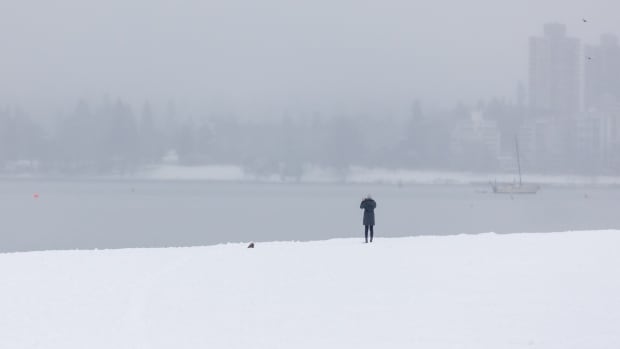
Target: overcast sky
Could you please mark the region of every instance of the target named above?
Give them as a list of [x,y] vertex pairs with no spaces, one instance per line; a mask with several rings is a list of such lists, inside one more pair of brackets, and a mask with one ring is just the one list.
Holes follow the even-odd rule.
[[122,97],[137,105],[148,99],[156,103],[169,100],[201,110],[252,114],[313,113],[397,113],[408,109],[412,100],[418,98],[429,104],[448,107],[460,100],[468,102],[493,96],[513,98],[518,81],[527,82],[527,41],[529,36],[541,34],[544,22],[567,23],[569,34],[594,43],[602,32],[620,33],[620,2],[613,0],[570,1],[562,0],[443,0],[423,1],[401,0],[319,0],[305,1],[283,0],[221,0],[105,0],[0,0],[0,104],[18,104],[27,110],[44,110],[72,106],[78,98],[99,99],[105,94]]

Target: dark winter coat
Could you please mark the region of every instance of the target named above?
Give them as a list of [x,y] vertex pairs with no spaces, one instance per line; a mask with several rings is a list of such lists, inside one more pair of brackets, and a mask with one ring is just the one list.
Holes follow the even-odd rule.
[[364,209],[363,224],[364,225],[374,226],[375,225],[375,221],[374,210],[376,207],[376,203],[373,199],[369,198],[365,198],[361,203],[359,208]]

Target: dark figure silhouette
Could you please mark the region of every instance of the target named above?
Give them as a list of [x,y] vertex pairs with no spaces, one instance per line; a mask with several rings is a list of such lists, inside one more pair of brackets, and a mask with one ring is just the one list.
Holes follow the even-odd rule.
[[368,243],[368,233],[370,229],[370,242],[374,241],[373,240],[375,220],[374,211],[376,207],[376,203],[369,194],[360,204],[360,209],[364,209],[363,224],[365,227],[365,242]]

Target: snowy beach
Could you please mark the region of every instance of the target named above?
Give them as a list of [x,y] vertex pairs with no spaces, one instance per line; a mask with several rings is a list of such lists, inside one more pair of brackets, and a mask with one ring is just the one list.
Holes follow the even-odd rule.
[[582,348],[618,348],[620,344],[620,282],[618,275],[620,230],[532,234],[492,234],[414,237],[406,238],[379,238],[371,245],[362,244],[360,239],[340,239],[310,242],[280,242],[258,243],[254,250],[241,243],[189,248],[59,251],[0,254],[0,272],[4,276],[0,290],[0,345],[5,348],[409,348],[538,348],[551,349]]

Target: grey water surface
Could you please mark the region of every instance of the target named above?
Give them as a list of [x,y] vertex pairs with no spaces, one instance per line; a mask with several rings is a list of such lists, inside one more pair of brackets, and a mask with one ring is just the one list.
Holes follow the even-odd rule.
[[620,228],[620,216],[617,212],[617,203],[620,199],[620,188],[544,187],[538,194],[516,196],[491,194],[485,186],[423,185],[396,186],[386,185],[226,183],[179,181],[70,181],[4,180],[0,182],[0,252],[27,251],[35,250],[191,246],[233,242],[288,240],[315,240],[346,237],[362,237],[360,201],[369,192],[377,201],[375,234],[379,237],[390,237],[495,232],[499,233],[540,232]]

